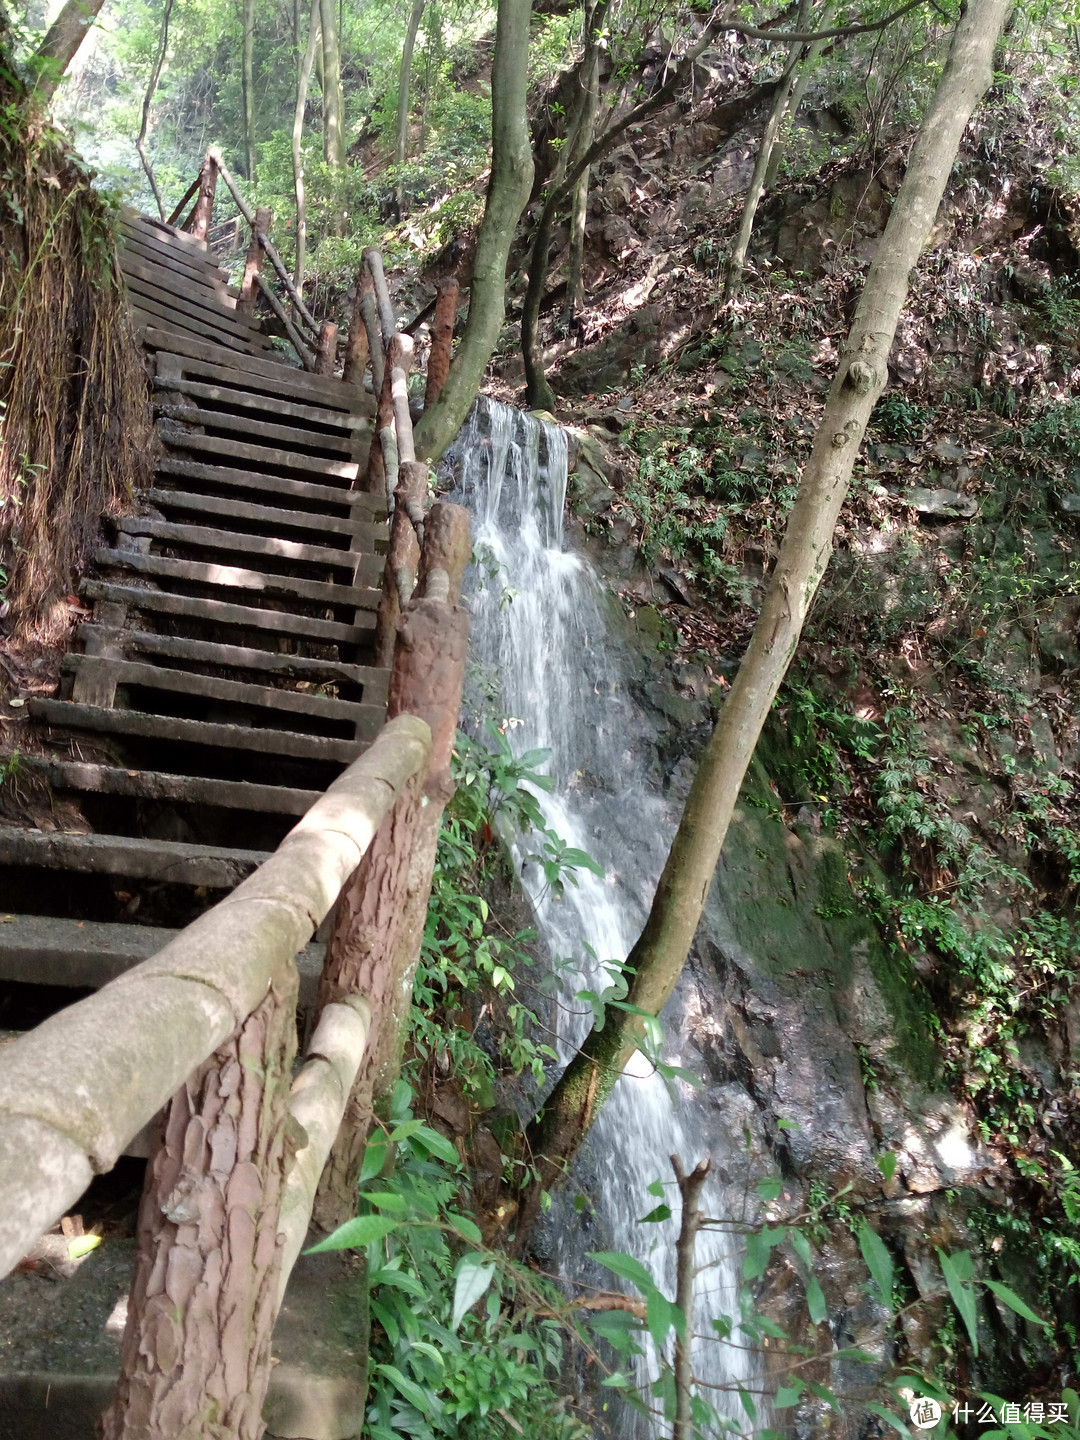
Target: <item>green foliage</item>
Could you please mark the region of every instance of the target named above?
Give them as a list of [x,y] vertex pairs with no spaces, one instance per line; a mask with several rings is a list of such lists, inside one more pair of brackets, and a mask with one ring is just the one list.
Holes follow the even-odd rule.
[[932,409],[918,404],[899,393],[891,392],[884,395],[877,401],[871,416],[870,425],[878,430],[890,441],[902,443],[912,443],[922,438],[926,427],[934,417]]

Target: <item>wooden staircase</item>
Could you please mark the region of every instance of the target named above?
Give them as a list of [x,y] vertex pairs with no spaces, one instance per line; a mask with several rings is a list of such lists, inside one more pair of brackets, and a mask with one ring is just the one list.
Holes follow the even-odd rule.
[[[152,488],[111,529],[80,589],[93,617],[76,631],[57,697],[29,700],[42,745],[18,760],[20,783],[44,782],[61,815],[86,821],[54,831],[0,825],[0,908],[20,912],[0,928],[0,980],[91,988],[139,961],[256,867],[337,774],[369,744],[384,722],[388,672],[371,664],[387,532],[385,504],[353,486],[366,469],[374,402],[362,389],[291,366],[237,303],[238,294],[201,240],[134,213],[123,219],[121,265],[152,382],[158,446]],[[301,969],[317,974],[319,950],[312,945]]]

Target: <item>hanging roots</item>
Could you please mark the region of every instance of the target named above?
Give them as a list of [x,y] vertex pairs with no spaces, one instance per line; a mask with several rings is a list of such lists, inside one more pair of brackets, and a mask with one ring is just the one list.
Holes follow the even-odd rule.
[[102,513],[120,513],[149,478],[153,444],[147,382],[130,322],[117,263],[113,216],[92,186],[88,172],[58,134],[17,95],[0,87],[0,603],[7,630],[20,638],[59,639],[67,623],[66,597],[97,535]]

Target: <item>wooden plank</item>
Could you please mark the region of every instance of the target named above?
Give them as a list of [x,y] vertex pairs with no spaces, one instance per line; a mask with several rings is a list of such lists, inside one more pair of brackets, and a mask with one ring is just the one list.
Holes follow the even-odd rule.
[[90,669],[108,673],[117,684],[224,701],[299,716],[356,723],[359,738],[371,738],[385,724],[385,706],[349,701],[186,671],[170,669],[137,661],[116,660],[86,655],[66,655],[61,670],[68,672]]
[[[207,384],[188,378],[191,373],[216,371],[219,367],[193,365],[175,356],[178,374],[172,373],[171,368],[161,363],[170,357],[158,352],[156,388],[178,391],[195,399],[208,400],[242,409],[268,413],[334,429],[339,434],[370,430],[370,421],[362,415],[303,404],[284,399],[277,395],[262,395],[230,386]],[[238,377],[224,372],[234,381]]]
[[[345,386],[343,382],[314,375],[288,364],[286,359],[254,358],[239,360],[227,349],[210,342],[191,339],[172,349],[171,353],[177,354],[274,380],[287,376],[291,394],[298,400],[305,396],[318,397],[321,403],[337,407],[351,409],[360,402],[360,392],[353,387]],[[161,349],[169,350],[167,331],[157,336],[151,328],[147,342]]]
[[262,354],[266,346],[265,337],[236,321],[214,316],[207,312],[196,313],[194,307],[184,307],[163,292],[138,282],[128,286],[128,299],[132,308],[166,323],[189,332],[197,338],[209,338],[230,348],[234,348],[250,354]]
[[128,652],[160,655],[230,668],[255,670],[267,674],[277,674],[316,683],[346,681],[363,686],[365,703],[386,703],[390,669],[346,663],[342,661],[282,653],[276,651],[153,632],[117,629],[92,623],[84,623],[78,627],[77,636],[90,654],[108,653],[99,648],[90,651],[90,644],[115,646],[117,658],[126,658]]
[[5,826],[0,829],[0,864],[151,879],[169,883],[231,889],[270,857],[271,852],[226,848],[142,838],[57,831],[47,832]]
[[177,276],[201,288],[205,286],[220,302],[233,308],[239,293],[237,288],[228,283],[224,273],[203,268],[196,269],[170,255],[162,254],[131,235],[121,235],[120,265],[122,270],[126,269],[128,259],[133,258],[155,271]]
[[337,740],[290,731],[183,719],[137,711],[78,705],[66,701],[33,700],[29,707],[32,714],[52,727],[159,740],[170,744],[183,743],[346,765],[366,749],[366,743],[356,740]]
[[383,566],[380,557],[358,553],[347,548],[336,549],[236,531],[150,519],[146,517],[122,517],[115,522],[120,533],[135,535],[148,535],[161,542],[201,549],[222,550],[230,554],[251,555],[277,558],[339,570],[351,569],[358,560],[355,573],[366,583],[373,584],[381,578]]
[[176,423],[196,425],[242,435],[251,435],[267,441],[277,440],[292,448],[314,451],[330,451],[354,458],[355,439],[349,435],[334,435],[293,426],[279,425],[259,419],[217,410],[206,410],[195,405],[179,406],[157,403],[154,410],[162,417]]
[[125,282],[130,291],[159,299],[179,311],[190,314],[194,318],[201,318],[204,313],[216,322],[237,333],[249,336],[256,334],[263,340],[257,326],[251,324],[231,306],[220,300],[209,287],[201,287],[161,268],[140,265],[128,260],[122,266]]
[[193,252],[185,247],[178,247],[169,239],[149,227],[130,223],[122,218],[119,229],[124,240],[131,239],[146,248],[155,256],[171,259],[175,264],[184,266],[194,274],[209,274],[226,281],[227,276],[213,255],[205,251]]
[[311,512],[286,510],[238,500],[233,497],[208,496],[180,491],[154,488],[146,497],[152,504],[163,510],[177,510],[203,515],[221,516],[289,529],[315,530],[323,534],[340,534],[356,537],[370,554],[381,545],[384,549],[388,537],[386,524],[375,524],[360,518],[341,518]]
[[84,580],[79,592],[89,599],[124,604],[140,611],[161,614],[204,622],[260,630],[333,644],[362,644],[370,640],[375,624],[375,613],[361,613],[352,624],[299,615],[271,608],[247,607],[210,598],[190,596],[139,586],[96,580]]
[[95,564],[131,570],[141,574],[179,579],[225,588],[253,590],[269,596],[294,597],[315,603],[348,606],[363,610],[378,610],[382,590],[341,585],[270,574],[217,564],[207,564],[136,552],[101,548],[95,552]]
[[342,489],[275,475],[165,456],[156,462],[156,475],[175,477],[188,481],[200,481],[233,489],[246,490],[304,500],[351,513],[358,512],[374,520],[386,517],[386,504],[382,497],[362,491]]
[[168,774],[163,772],[129,770],[87,762],[57,761],[38,757],[20,756],[20,768],[38,776],[58,790],[123,796],[182,802],[255,812],[302,816],[320,796],[318,791],[243,782]]
[[[205,338],[210,332],[207,328],[167,310],[167,308],[141,296],[134,296],[128,293],[129,305],[135,325],[143,330],[142,338],[145,344],[145,334],[152,328],[160,330],[174,347],[179,340],[187,338],[197,340]],[[221,332],[214,331],[215,341],[224,348],[232,346],[238,351],[247,354],[254,353],[255,347],[248,342]]]
[[264,447],[218,437],[195,434],[178,430],[163,424],[159,428],[162,439],[169,445],[177,448],[200,451],[287,470],[292,469],[350,482],[356,479],[359,467],[356,462],[325,460],[271,447]]
[[164,222],[141,212],[130,211],[125,214],[125,219],[129,225],[152,235],[162,243],[172,246],[195,256],[206,257],[210,256],[207,242],[178,227],[170,226]]
[[120,264],[125,276],[130,276],[198,297],[207,299],[235,311],[235,299],[228,294],[227,287],[205,276],[199,275],[165,257],[151,255],[136,241],[124,241],[120,254]]

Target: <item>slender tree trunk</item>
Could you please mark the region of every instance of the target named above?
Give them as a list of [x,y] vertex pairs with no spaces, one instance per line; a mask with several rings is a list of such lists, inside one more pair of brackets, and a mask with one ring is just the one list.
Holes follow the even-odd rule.
[[248,180],[253,186],[257,181],[256,169],[254,129],[254,96],[253,67],[255,0],[243,0],[242,22],[242,81],[246,167]]
[[[828,41],[819,39],[811,46],[799,68],[796,82],[765,172],[764,191],[769,192],[775,183],[796,118],[819,61]],[[821,29],[828,30],[833,18],[833,11],[830,4],[821,15]]]
[[[929,237],[966,123],[990,82],[994,46],[1013,0],[972,0],[958,22],[950,53],[869,274],[801,483],[752,638],[712,736],[705,747],[645,926],[628,959],[630,1003],[653,1015],[660,1014],[685,964],[747,767],[772,704],[795,650],[808,608],[828,564],[833,533],[872,408],[886,383],[888,358],[913,269]],[[528,1140],[541,1179],[522,1196],[517,1244],[538,1211],[540,1187],[550,1186],[563,1172],[641,1038],[640,1020],[617,1010],[587,1037],[529,1130]]]
[[49,102],[59,83],[101,10],[104,0],[66,0],[65,4],[46,34],[34,57],[39,72],[33,87],[33,92],[38,101]]
[[676,1338],[673,1373],[676,1403],[672,1440],[693,1440],[695,1431],[692,1421],[692,1339],[694,1332],[694,1283],[696,1276],[696,1238],[705,1216],[697,1207],[710,1169],[709,1159],[699,1162],[693,1171],[687,1174],[678,1155],[671,1155],[671,1161],[680,1192],[682,1206],[680,1231],[676,1244],[677,1270],[675,1303],[682,1312],[685,1328],[684,1339]]
[[[425,8],[426,0],[413,0],[400,62],[395,147],[395,164],[400,170],[407,158],[412,62],[416,37]],[[404,189],[400,173],[395,184],[395,201],[400,218],[404,203]]]
[[[743,270],[758,206],[764,190],[766,174],[779,131],[797,82],[797,70],[804,46],[800,43],[791,45],[789,57],[777,88],[761,141],[744,204],[739,230],[730,255],[724,291],[725,304],[735,298],[741,287]],[[808,8],[807,0],[800,5],[796,29],[802,29]]]
[[334,0],[321,0],[324,122],[324,157],[332,172],[333,193],[330,228],[334,235],[344,234],[344,214],[340,195],[342,175],[346,165],[346,152],[344,106],[340,66],[340,49],[337,8]]
[[[581,72],[582,100],[570,163],[574,166],[593,144],[599,101],[599,33],[607,3],[596,3],[588,10],[585,22],[586,49]],[[569,328],[584,299],[583,265],[591,168],[586,167],[573,187],[569,246],[567,291],[563,322]]]
[[166,213],[160,190],[145,145],[150,106],[161,74],[167,49],[169,25],[173,0],[165,0],[158,49],[142,104],[140,130],[136,142],[136,148],[157,204],[161,221],[165,221]]
[[416,428],[416,450],[419,458],[437,459],[457,433],[474,398],[502,327],[505,314],[506,265],[515,230],[531,189],[533,168],[526,107],[526,94],[531,8],[530,0],[499,0],[492,74],[492,165],[485,210],[475,253],[468,320],[446,383],[432,407],[424,412]]
[[320,20],[321,0],[312,0],[306,49],[300,65],[297,86],[297,97],[292,130],[292,157],[296,211],[296,226],[294,278],[297,289],[302,291],[304,281],[306,258],[307,224],[306,187],[303,154],[303,130],[310,79],[320,34]]

